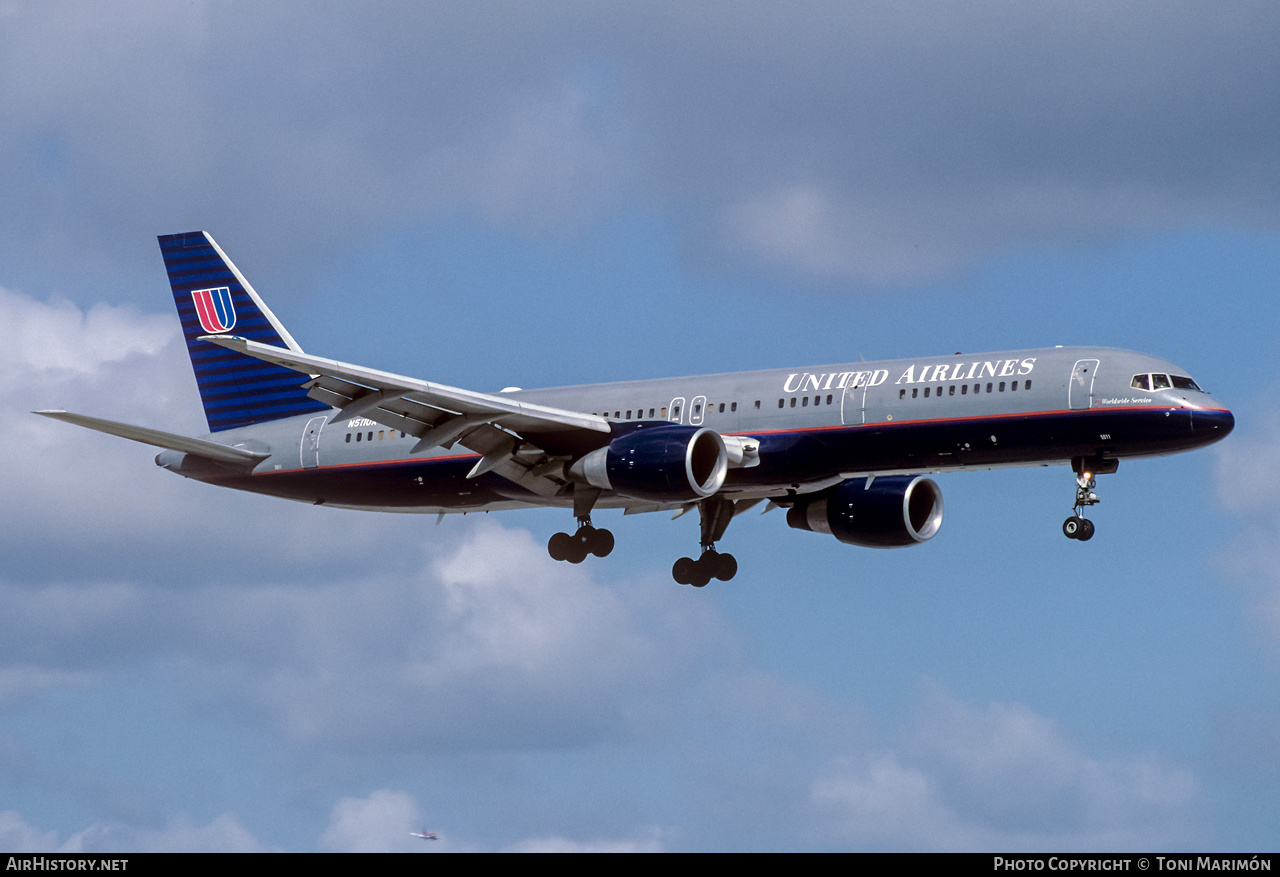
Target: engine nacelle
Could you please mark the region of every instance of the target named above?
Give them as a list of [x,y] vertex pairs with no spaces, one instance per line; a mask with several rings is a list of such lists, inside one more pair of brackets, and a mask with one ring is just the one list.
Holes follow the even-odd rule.
[[787,524],[793,528],[829,534],[844,543],[877,548],[902,547],[927,541],[937,534],[943,518],[943,501],[940,489],[933,481],[922,476],[882,476],[869,479],[850,479],[809,499],[802,498],[787,512]]
[[672,424],[641,428],[614,439],[608,446],[593,451],[574,463],[568,471],[571,478],[630,497],[659,502],[687,502],[709,497],[721,489],[727,473],[729,457],[723,438],[712,429]]

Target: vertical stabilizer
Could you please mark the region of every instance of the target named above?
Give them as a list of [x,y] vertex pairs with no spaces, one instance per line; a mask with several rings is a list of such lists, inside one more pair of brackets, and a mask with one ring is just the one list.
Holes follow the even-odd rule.
[[204,334],[231,334],[300,352],[300,348],[206,231],[159,236],[158,238],[210,431],[218,431],[297,415],[331,410],[329,406],[311,399],[301,385],[307,379],[298,373],[197,339]]

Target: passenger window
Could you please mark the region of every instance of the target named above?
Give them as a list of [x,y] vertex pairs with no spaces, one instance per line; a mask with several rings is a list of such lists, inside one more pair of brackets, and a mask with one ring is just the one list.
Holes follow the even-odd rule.
[[831,404],[832,404],[833,399],[833,395],[828,395],[826,399],[826,404],[830,405]]
[[356,441],[358,442],[362,441],[363,435],[363,433],[357,433],[356,436]]
[[912,397],[913,399],[918,397],[918,388],[912,388]]
[[968,385],[961,385],[961,394],[963,395],[967,394],[968,390]]
[[351,443],[351,434],[347,433],[345,439],[347,443]]
[[948,396],[955,396],[955,385],[949,385],[948,390]]
[[904,399],[906,391],[905,388],[901,388],[899,392],[899,399]]
[[1018,386],[1018,383],[1019,382],[1015,381],[1010,383],[1010,390],[1012,391],[1016,391]]
[[629,420],[632,418],[632,412],[629,408],[626,412],[626,419]]
[[1024,390],[1030,390],[1031,388],[1031,380],[1029,379],[1024,382]]
[[784,399],[779,398],[778,403],[778,408],[781,409],[784,407]]
[[790,407],[796,407],[796,397],[791,397],[790,402]]
[[807,397],[803,397],[802,403],[802,407],[807,407],[809,403],[809,398]]
[[993,390],[993,384],[989,382],[986,385],[986,392],[990,394]]
[[719,413],[724,413],[725,411],[725,403],[720,403],[719,406],[719,410],[718,408]]
[[1004,392],[1005,390],[1005,382],[999,382],[998,388],[999,392]]
[[731,412],[736,412],[738,405],[736,401],[732,403],[731,404],[730,408]]
[[925,387],[924,390],[924,397],[927,398],[930,396],[930,392],[931,388],[929,387]]

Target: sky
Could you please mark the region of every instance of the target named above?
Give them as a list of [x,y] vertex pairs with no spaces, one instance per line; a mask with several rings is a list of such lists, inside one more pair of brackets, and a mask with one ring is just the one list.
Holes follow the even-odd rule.
[[[1280,8],[1273,3],[1112,2],[466,3],[31,2],[0,0],[0,747],[0,848],[15,851],[1275,850],[1280,833],[1280,300]],[[736,579],[697,590],[672,583],[671,561],[697,549],[697,516],[597,514],[619,542],[612,556],[571,567],[546,557],[546,538],[572,524],[563,509],[435,518],[322,509],[190,483],[153,466],[154,449],[30,415],[54,407],[198,436],[206,430],[154,236],[207,229],[308,352],[480,391],[1064,344],[1130,347],[1175,361],[1236,414],[1236,432],[1207,451],[1123,464],[1099,481],[1092,542],[1063,539],[1075,483],[1066,467],[936,475],[947,509],[939,536],[914,548],[877,552],[787,528],[782,513],[741,515],[719,544],[740,562]]]

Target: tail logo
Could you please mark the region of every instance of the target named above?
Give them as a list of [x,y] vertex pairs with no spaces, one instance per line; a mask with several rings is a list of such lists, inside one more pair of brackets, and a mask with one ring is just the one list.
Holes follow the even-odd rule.
[[193,290],[191,293],[202,328],[208,333],[213,334],[225,333],[234,327],[237,320],[229,287],[207,289]]

